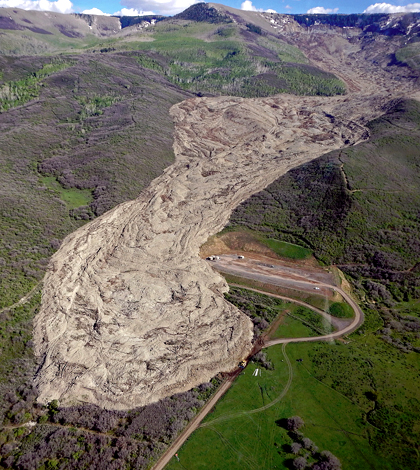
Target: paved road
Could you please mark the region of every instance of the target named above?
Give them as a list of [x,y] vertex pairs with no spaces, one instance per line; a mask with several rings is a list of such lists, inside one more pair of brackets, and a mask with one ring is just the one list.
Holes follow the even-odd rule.
[[[286,284],[298,289],[313,291],[314,286],[319,287],[320,291],[324,289],[333,289],[341,294],[353,309],[355,313],[354,319],[346,326],[328,335],[313,337],[278,339],[265,342],[263,348],[283,343],[283,351],[289,367],[289,379],[288,384],[279,397],[264,407],[246,412],[240,412],[217,419],[229,419],[241,413],[255,413],[263,410],[281,400],[288,390],[293,376],[290,372],[291,366],[285,351],[285,347],[289,343],[332,340],[356,330],[364,321],[364,315],[362,311],[349,295],[339,287],[324,283],[309,276],[291,276],[285,271],[273,269],[268,266],[261,266],[260,262],[254,264],[253,260],[248,260],[237,267],[238,263],[235,263],[235,258],[231,256],[223,256],[220,261],[212,262],[217,270],[234,274],[249,279],[260,281],[264,278],[263,282],[268,284],[284,286]],[[188,438],[200,425],[202,421],[215,405],[220,398],[226,393],[240,372],[238,371],[224,382],[216,393],[168,449],[152,470],[163,470],[178,450]],[[274,294],[264,292],[264,294],[275,297],[281,297]],[[235,267],[230,270],[229,259]],[[213,422],[201,426],[203,427],[210,426]],[[267,268],[272,270],[267,273]]]

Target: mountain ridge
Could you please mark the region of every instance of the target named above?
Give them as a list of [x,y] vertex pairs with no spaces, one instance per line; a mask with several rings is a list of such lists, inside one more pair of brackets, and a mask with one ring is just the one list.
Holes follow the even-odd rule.
[[0,7],[0,30],[25,30],[42,35],[51,35],[53,30],[69,38],[78,38],[91,34],[104,37],[120,34],[123,29],[130,28],[136,30],[140,28],[148,28],[161,21],[169,21],[178,19],[208,22],[234,22],[245,18],[256,23],[267,32],[271,32],[275,29],[282,31],[296,30],[296,27],[312,28],[333,27],[344,29],[357,29],[365,33],[378,34],[389,36],[408,36],[409,40],[418,36],[420,29],[420,13],[332,14],[295,14],[256,12],[236,9],[216,3],[199,3],[191,6],[182,12],[173,16],[153,15],[131,16],[98,15],[83,13],[71,13],[67,14],[45,11],[34,11],[8,7]]

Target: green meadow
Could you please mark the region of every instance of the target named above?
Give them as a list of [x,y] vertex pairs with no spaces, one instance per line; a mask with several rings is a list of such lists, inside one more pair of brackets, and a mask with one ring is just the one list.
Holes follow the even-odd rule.
[[310,249],[297,245],[290,243],[269,238],[270,239],[266,239],[262,238],[260,241],[267,246],[274,252],[279,256],[288,258],[296,260],[300,260],[309,258],[313,253]]
[[40,178],[43,184],[48,188],[59,196],[67,205],[69,209],[74,209],[79,207],[88,205],[92,200],[92,190],[82,190],[75,188],[71,188],[67,189],[63,188],[54,176],[45,176]]
[[295,338],[302,337],[317,336],[318,333],[313,330],[309,325],[306,325],[297,319],[287,315],[284,318],[282,322],[274,332],[269,336],[274,339],[277,338]]
[[[303,435],[311,439],[320,451],[328,450],[340,459],[343,469],[418,469],[418,443],[414,440],[415,424],[419,417],[420,390],[415,386],[419,359],[415,353],[405,355],[385,344],[373,335],[363,336],[355,333],[349,343],[304,343],[287,345],[286,353],[291,363],[291,373],[280,344],[265,351],[275,367],[272,371],[261,369],[261,375],[252,375],[258,365],[250,363],[205,421],[178,452],[180,463],[174,457],[165,469],[170,470],[186,468],[190,470],[213,469],[289,469],[295,455],[290,452],[293,437],[281,426],[282,420],[298,415],[304,420]],[[287,386],[289,377],[292,383],[282,399],[275,402]],[[271,406],[261,411],[249,412],[274,402]],[[315,461],[311,455],[307,462]]]

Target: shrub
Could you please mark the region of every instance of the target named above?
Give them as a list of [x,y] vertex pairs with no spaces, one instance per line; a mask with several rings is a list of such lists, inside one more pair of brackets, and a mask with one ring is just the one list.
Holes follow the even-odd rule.
[[320,461],[316,464],[313,467],[314,470],[341,470],[341,464],[340,460],[329,451],[322,451],[320,454]]
[[293,468],[295,468],[297,470],[302,470],[307,466],[307,462],[305,458],[301,456],[299,456],[293,460]]
[[287,419],[287,429],[291,431],[296,431],[305,425],[303,419],[298,416],[294,416]]
[[261,27],[258,26],[251,23],[247,23],[246,26],[248,30],[248,31],[253,32],[257,34],[262,35],[262,31]]
[[313,451],[316,447],[314,443],[313,443],[311,439],[305,437],[305,438],[302,439],[302,443],[303,447],[307,450]]
[[296,442],[295,442],[291,444],[290,449],[293,454],[298,454],[302,448],[302,445]]
[[260,351],[252,357],[252,360],[257,363],[262,367],[268,370],[273,370],[274,368],[272,362],[268,360],[265,352]]

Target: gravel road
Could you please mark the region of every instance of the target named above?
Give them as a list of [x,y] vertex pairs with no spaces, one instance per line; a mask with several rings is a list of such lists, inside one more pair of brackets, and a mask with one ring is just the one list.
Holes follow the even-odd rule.
[[205,417],[212,409],[220,398],[225,394],[239,374],[242,370],[238,370],[228,379],[222,384],[216,393],[202,409],[198,415],[191,421],[187,427],[170,446],[162,457],[152,469],[153,470],[162,470],[193,432],[198,428]]
[[[307,338],[279,339],[270,341],[265,343],[264,347],[291,342],[300,342],[326,340],[331,340],[353,332],[364,322],[364,316],[363,312],[351,296],[339,287],[319,281],[313,271],[306,270],[302,268],[293,272],[280,265],[268,265],[250,257],[243,259],[239,259],[233,255],[221,255],[218,260],[211,262],[214,268],[221,272],[232,274],[248,279],[257,281],[276,286],[287,287],[313,293],[316,288],[318,293],[325,294],[327,290],[334,290],[340,294],[345,299],[355,312],[353,320],[345,325],[337,331],[327,335]],[[265,293],[268,296],[273,294]]]

